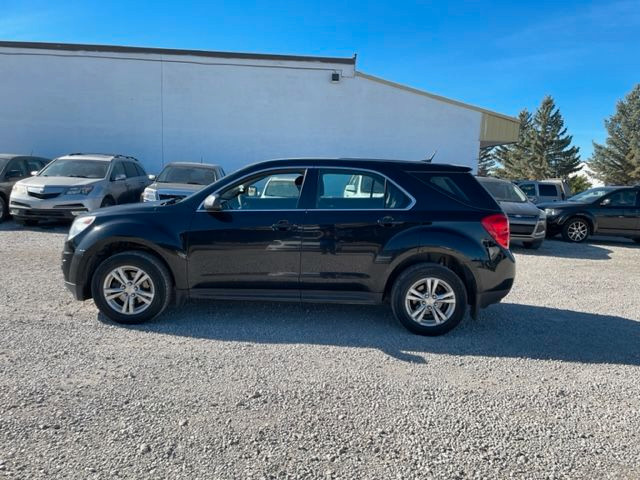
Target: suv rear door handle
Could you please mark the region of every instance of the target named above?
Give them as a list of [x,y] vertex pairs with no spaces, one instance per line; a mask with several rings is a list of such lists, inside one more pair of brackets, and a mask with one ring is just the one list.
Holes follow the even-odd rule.
[[281,220],[276,223],[272,225],[272,229],[276,231],[292,231],[297,230],[298,226],[294,224],[290,224],[287,220]]
[[382,218],[377,220],[377,224],[384,227],[390,227],[404,223],[400,221],[394,221],[394,218],[390,216],[386,216]]

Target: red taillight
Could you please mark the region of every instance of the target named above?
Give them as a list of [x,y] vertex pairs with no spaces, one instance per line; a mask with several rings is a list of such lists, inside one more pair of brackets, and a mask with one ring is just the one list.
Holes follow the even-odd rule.
[[483,226],[495,241],[504,248],[509,248],[510,235],[508,218],[503,214],[495,214],[483,218],[481,222]]

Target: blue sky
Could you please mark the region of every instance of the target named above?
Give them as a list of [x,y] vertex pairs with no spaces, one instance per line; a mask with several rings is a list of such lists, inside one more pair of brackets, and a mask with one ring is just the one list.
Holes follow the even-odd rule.
[[359,1],[339,2],[332,0],[298,2],[262,1],[199,2],[125,1],[59,1],[0,0],[0,39],[110,44],[215,50],[341,56],[358,55],[357,68],[361,71],[515,116],[524,107],[534,111],[545,94],[551,94],[564,115],[566,124],[585,159],[592,153],[591,140],[604,141],[603,119],[613,113],[616,101],[627,93],[640,79],[640,0],[627,0],[592,2],[582,1],[490,2],[486,1],[444,2]]

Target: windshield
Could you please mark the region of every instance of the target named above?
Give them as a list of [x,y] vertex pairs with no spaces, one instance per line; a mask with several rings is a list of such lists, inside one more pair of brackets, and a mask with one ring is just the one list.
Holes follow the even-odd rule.
[[216,181],[216,175],[215,170],[208,168],[185,166],[167,166],[160,174],[157,178],[156,181],[160,183],[176,183],[200,185],[208,185]]
[[528,201],[527,196],[515,185],[509,182],[487,181],[480,180],[480,182],[494,198],[495,200],[509,202],[524,203]]
[[568,201],[582,203],[589,203],[595,201],[601,197],[605,195],[612,190],[608,188],[593,188],[573,196],[568,199]]
[[84,160],[76,159],[78,160],[56,160],[52,162],[41,171],[40,176],[46,176],[44,177],[55,176],[67,177],[90,178],[98,179],[106,177],[110,162],[108,161]]

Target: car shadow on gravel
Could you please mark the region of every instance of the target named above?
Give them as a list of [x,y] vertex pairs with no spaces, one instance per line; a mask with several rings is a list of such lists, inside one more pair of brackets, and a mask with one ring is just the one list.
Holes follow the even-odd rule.
[[20,231],[43,232],[67,233],[71,224],[70,222],[48,221],[44,221],[32,226],[22,225],[17,224],[16,222],[11,220],[0,223],[0,231]]
[[[272,303],[219,301],[191,303],[179,308],[172,308],[156,320],[146,324],[124,327],[153,333],[222,341],[251,342],[266,344],[305,344],[377,349],[399,360],[416,363],[425,363],[424,354],[436,354],[523,358],[588,363],[604,363],[630,365],[640,365],[640,322],[615,316],[601,315],[544,307],[506,303],[499,304],[482,311],[478,320],[467,318],[455,329],[442,337],[423,337],[411,334],[396,322],[388,307],[341,305],[311,305]],[[102,322],[110,322],[100,315]]]
[[607,248],[587,243],[575,244],[554,240],[546,240],[539,249],[535,250],[527,249],[519,245],[515,244],[511,246],[513,252],[520,255],[537,256],[549,256],[573,259],[600,260],[607,260],[612,259],[610,255],[613,251]]

